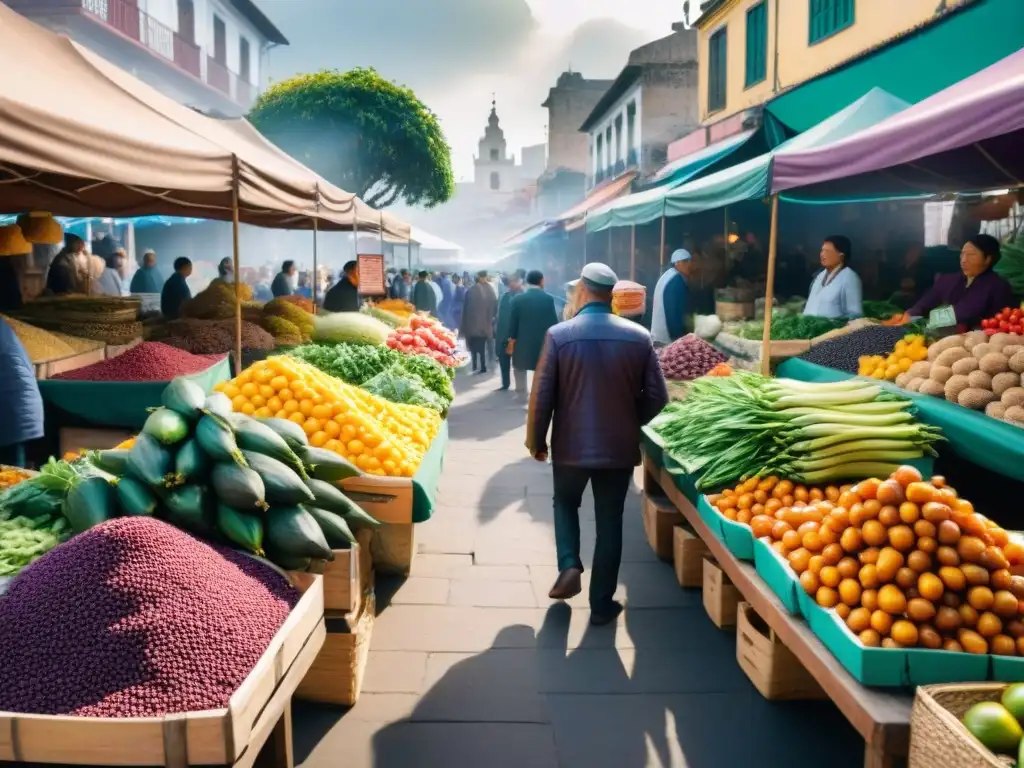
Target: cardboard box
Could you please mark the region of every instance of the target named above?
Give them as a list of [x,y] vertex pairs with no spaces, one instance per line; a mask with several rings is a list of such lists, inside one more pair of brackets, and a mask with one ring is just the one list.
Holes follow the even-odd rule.
[[700,588],[703,584],[703,565],[704,557],[709,554],[708,548],[692,529],[685,525],[676,525],[673,530],[673,563],[679,586],[686,588]]
[[643,516],[645,533],[652,549],[659,558],[671,562],[673,558],[673,531],[675,526],[683,523],[685,519],[666,497],[652,497],[645,494]]
[[737,628],[737,662],[760,693],[768,700],[814,700],[827,698],[825,692],[792,652],[781,642],[776,634],[746,602],[738,605]]
[[708,615],[716,626],[721,629],[730,629],[735,628],[737,621],[737,610],[740,599],[740,593],[721,569],[712,556],[706,556],[703,562],[703,602]]

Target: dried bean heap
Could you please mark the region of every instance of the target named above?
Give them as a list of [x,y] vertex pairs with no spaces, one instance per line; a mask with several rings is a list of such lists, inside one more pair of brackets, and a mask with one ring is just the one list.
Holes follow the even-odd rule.
[[115,357],[55,376],[54,379],[86,381],[169,381],[178,376],[198,373],[211,367],[222,356],[204,355],[195,355],[159,342],[144,342]]
[[662,349],[659,353],[659,358],[664,375],[669,379],[684,380],[691,380],[705,375],[717,364],[726,362],[727,357],[711,345],[694,334],[689,334]]
[[[213,320],[181,319],[166,324],[166,336],[161,339],[166,344],[196,354],[209,354],[226,353],[235,349],[235,320]],[[242,347],[246,350],[271,350],[275,348],[275,341],[273,336],[254,322],[242,320]]]
[[888,355],[894,347],[908,332],[905,326],[868,326],[861,329],[833,338],[811,347],[809,351],[799,357],[804,360],[841,371],[854,374],[858,373],[858,361],[861,356]]
[[109,717],[140,717],[223,708],[262,655],[299,597],[294,589],[274,571],[241,553],[214,549],[170,525],[151,518],[129,516],[98,525],[48,553],[14,579],[0,605],[0,712]]

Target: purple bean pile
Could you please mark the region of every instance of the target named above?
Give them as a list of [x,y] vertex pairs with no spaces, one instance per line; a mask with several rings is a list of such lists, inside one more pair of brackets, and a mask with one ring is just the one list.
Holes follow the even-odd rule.
[[6,597],[0,599],[0,712],[107,717],[143,717],[223,708],[254,666],[298,600],[298,593],[275,571],[240,553],[214,548],[161,521],[144,517],[127,517],[108,521],[79,535],[40,558],[11,582]]
[[694,334],[688,334],[660,350],[659,358],[663,372],[666,378],[678,380],[691,380],[706,375],[715,365],[726,362],[727,357],[714,347]]

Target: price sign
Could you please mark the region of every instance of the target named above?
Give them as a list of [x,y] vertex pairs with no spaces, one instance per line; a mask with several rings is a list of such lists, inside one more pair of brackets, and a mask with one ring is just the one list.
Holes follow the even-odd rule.
[[359,279],[358,284],[359,295],[372,296],[381,296],[386,295],[384,256],[377,254],[359,254],[357,258]]

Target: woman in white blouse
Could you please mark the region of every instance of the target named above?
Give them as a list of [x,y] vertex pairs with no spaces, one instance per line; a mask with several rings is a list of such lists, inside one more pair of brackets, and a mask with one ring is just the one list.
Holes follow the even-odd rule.
[[812,280],[808,297],[803,314],[832,318],[857,318],[863,316],[862,301],[862,286],[860,278],[848,265],[851,254],[851,243],[847,237],[839,235],[825,237],[820,253],[820,262],[823,268]]

